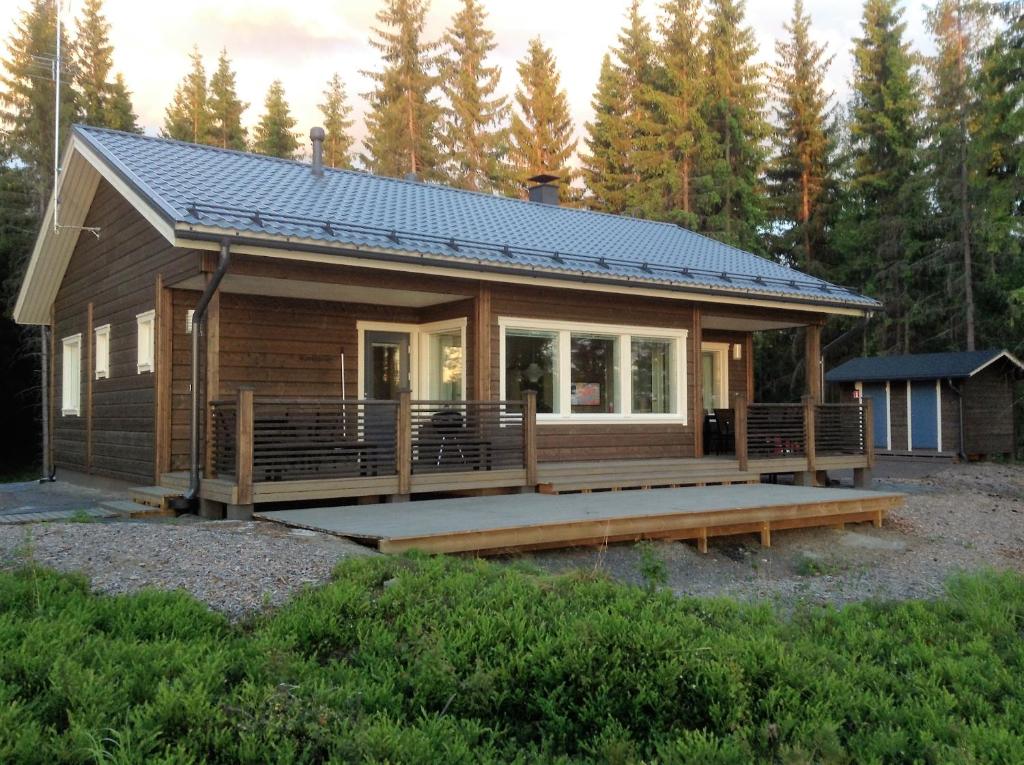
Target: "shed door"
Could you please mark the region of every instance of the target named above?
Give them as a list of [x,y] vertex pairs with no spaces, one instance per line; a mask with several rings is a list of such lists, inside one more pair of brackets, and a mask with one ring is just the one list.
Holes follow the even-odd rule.
[[911,441],[913,449],[938,449],[938,432],[936,386],[934,381],[913,382],[911,386]]
[[862,390],[863,398],[872,400],[874,441],[875,449],[888,449],[888,417],[886,387],[884,383],[878,384],[864,383]]

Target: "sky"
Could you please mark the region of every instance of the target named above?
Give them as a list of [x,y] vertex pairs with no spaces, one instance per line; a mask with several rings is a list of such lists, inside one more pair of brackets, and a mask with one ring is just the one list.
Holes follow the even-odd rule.
[[[144,131],[156,135],[175,88],[189,68],[188,53],[197,44],[210,74],[220,50],[225,46],[236,70],[239,96],[250,105],[242,120],[249,128],[258,120],[269,83],[280,78],[305,145],[310,127],[323,121],[317,107],[328,78],[337,71],[345,83],[355,119],[354,132],[361,139],[366,105],[361,95],[370,90],[370,82],[360,71],[380,68],[379,53],[367,42],[382,0],[304,0],[290,3],[279,0],[181,0],[104,0],[104,12],[110,24],[115,70],[123,73]],[[537,34],[554,50],[579,135],[583,134],[603,54],[613,45],[624,22],[629,0],[483,0],[497,44],[492,60],[502,68],[502,92],[512,94],[517,86],[516,63],[525,53],[528,41]],[[840,100],[849,94],[852,39],[859,35],[861,0],[804,0],[812,19],[814,36],[835,54],[828,85]],[[747,0],[747,18],[758,39],[762,62],[774,59],[774,41],[784,36],[783,26],[791,14],[791,0]],[[457,9],[460,0],[432,0],[425,37],[439,39]],[[906,3],[907,34],[917,49],[929,50],[924,26],[925,7],[917,0]],[[28,0],[0,1],[0,36],[6,41]],[[663,0],[641,0],[642,12],[654,24]],[[82,0],[62,0],[66,16],[77,16]]]

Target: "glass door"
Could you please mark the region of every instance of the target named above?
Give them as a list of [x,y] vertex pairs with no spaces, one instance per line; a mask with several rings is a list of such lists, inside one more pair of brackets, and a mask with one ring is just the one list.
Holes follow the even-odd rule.
[[368,399],[397,399],[399,391],[411,386],[410,369],[410,334],[401,332],[366,331],[364,341],[364,379],[363,383],[364,397]]

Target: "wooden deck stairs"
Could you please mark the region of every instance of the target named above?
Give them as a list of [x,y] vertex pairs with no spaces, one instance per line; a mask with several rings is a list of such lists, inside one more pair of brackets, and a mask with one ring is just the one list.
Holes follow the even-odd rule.
[[130,518],[173,517],[176,512],[168,505],[171,499],[182,494],[178,490],[161,486],[148,486],[146,487],[134,487],[128,490],[128,499],[103,502],[100,506],[121,516]]
[[629,460],[550,463],[541,463],[538,467],[538,489],[541,493],[554,494],[577,492],[587,493],[598,490],[648,489],[693,486],[746,484],[758,483],[760,474],[754,471],[740,472],[736,459],[719,458],[692,459]]

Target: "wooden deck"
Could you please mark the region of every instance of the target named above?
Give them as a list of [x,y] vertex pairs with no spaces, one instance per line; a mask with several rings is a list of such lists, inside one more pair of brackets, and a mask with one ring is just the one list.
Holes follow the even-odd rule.
[[515,550],[592,545],[646,539],[693,539],[705,553],[709,537],[754,533],[760,535],[762,544],[770,545],[772,531],[815,526],[834,526],[856,522],[871,522],[880,527],[887,512],[903,503],[903,495],[870,491],[787,486],[762,484],[676,489],[658,489],[626,495],[616,492],[559,495],[529,494],[432,500],[387,505],[334,507],[260,512],[255,517],[291,526],[324,532],[372,543],[383,553],[397,553],[414,549],[432,553],[474,552],[488,555]]

